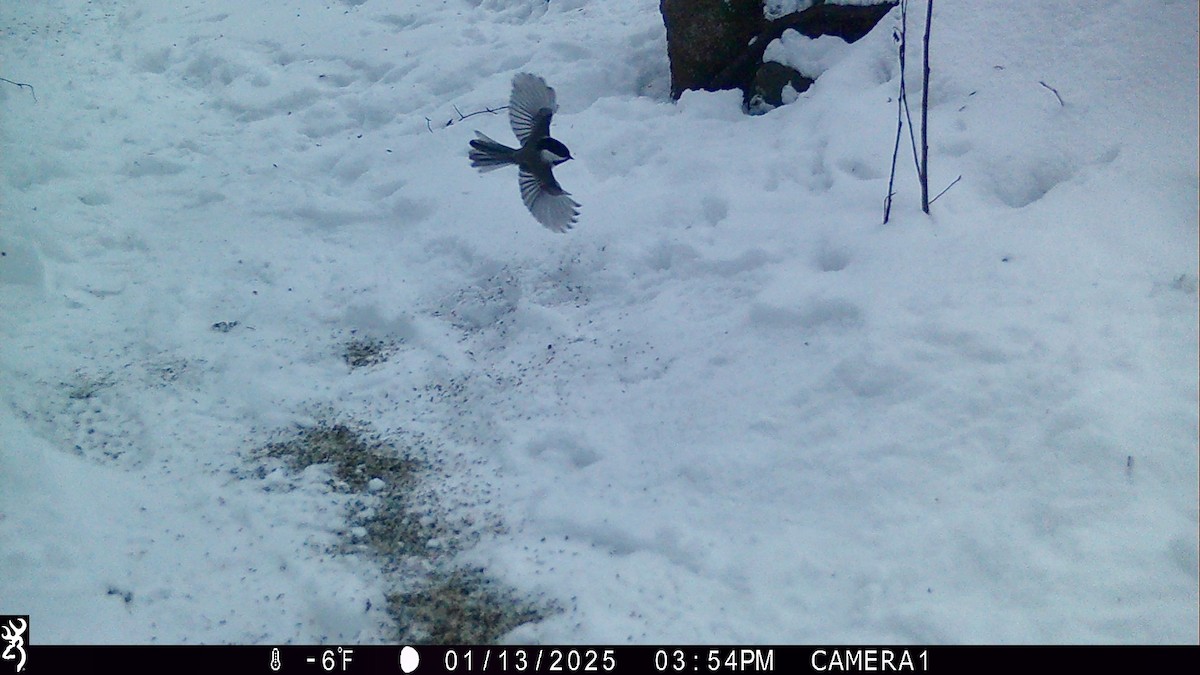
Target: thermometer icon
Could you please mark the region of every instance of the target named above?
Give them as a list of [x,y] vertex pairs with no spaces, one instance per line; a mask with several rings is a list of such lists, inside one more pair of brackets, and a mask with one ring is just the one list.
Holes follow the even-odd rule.
[[280,653],[278,648],[272,648],[271,657],[270,667],[272,671],[279,671],[281,667],[280,657]]

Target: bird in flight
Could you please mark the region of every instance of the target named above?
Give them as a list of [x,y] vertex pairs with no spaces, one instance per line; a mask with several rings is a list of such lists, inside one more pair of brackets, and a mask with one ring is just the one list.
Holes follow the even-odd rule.
[[550,136],[550,124],[557,107],[555,91],[547,85],[543,78],[527,73],[520,73],[513,77],[512,91],[508,108],[510,125],[520,144],[520,148],[510,148],[477,131],[468,154],[473,166],[485,173],[514,163],[519,169],[518,179],[522,200],[531,213],[542,225],[555,232],[565,232],[577,221],[580,205],[562,188],[553,175],[552,168],[573,158],[565,144]]

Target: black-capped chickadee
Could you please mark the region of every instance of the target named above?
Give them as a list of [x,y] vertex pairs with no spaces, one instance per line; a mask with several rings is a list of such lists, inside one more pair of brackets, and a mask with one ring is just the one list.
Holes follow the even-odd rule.
[[508,108],[510,125],[521,145],[518,149],[508,147],[477,131],[475,140],[470,141],[471,149],[468,154],[473,166],[484,172],[512,164],[518,166],[520,192],[525,205],[537,220],[551,231],[562,232],[570,228],[577,220],[579,206],[553,177],[552,167],[572,159],[568,149],[563,143],[551,137],[549,129],[552,117],[557,108],[555,91],[547,85],[543,78],[527,73],[520,73],[513,77],[512,91]]

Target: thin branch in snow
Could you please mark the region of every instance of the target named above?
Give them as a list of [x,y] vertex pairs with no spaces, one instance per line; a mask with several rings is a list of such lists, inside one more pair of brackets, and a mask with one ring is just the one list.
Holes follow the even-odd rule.
[[[899,30],[893,32],[893,39],[898,45],[900,86],[897,101],[897,128],[890,170],[888,190],[885,198],[883,224],[888,223],[894,195],[894,182],[899,149],[903,128],[904,112],[906,108],[905,83],[905,52],[906,14],[907,4],[906,0],[901,0],[900,4],[901,14],[901,25]],[[910,131],[911,129],[911,115],[910,117]]]
[[923,46],[923,75],[921,121],[921,155],[918,164],[918,171],[921,189],[923,211],[928,215],[930,206],[929,193],[928,143],[927,136],[929,99],[930,59],[930,41],[933,5],[933,0],[927,0],[927,8]]
[[[441,128],[449,127],[455,123],[476,115],[488,113],[489,114],[496,114],[500,111],[508,108],[508,106],[503,106],[495,108],[488,107],[482,110],[464,114],[454,105],[453,107],[459,119],[451,119],[444,123]],[[426,117],[427,127],[432,134],[433,131],[430,118]]]
[[951,182],[948,186],[939,193],[934,198],[929,200],[929,204],[931,205],[939,198],[962,179],[962,175],[959,175],[955,180]]
[[461,121],[473,116],[487,113],[492,114],[496,114],[500,111],[508,108],[508,106],[502,106],[494,109],[489,107],[481,110],[469,113],[464,115],[456,106],[453,106],[455,111],[458,115],[458,120],[452,120],[447,122],[446,127],[458,121]]
[[1043,81],[1039,81],[1039,84],[1051,91],[1056,97],[1061,106],[1065,107],[1065,103],[1057,90],[1049,85]]
[[6,78],[0,77],[0,81],[2,81],[16,86],[20,88],[28,88],[30,91],[32,96],[35,103],[37,103],[37,99],[34,87],[30,84],[18,82],[13,81]]

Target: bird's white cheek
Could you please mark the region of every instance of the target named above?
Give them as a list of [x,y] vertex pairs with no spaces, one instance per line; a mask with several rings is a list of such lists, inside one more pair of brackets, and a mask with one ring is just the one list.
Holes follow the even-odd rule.
[[551,164],[556,164],[564,161],[566,159],[548,150],[541,150],[540,154],[542,161]]

